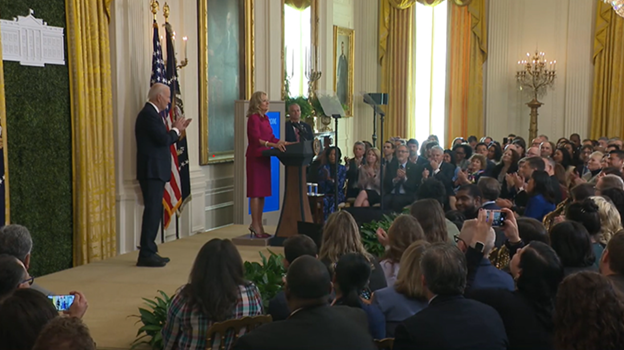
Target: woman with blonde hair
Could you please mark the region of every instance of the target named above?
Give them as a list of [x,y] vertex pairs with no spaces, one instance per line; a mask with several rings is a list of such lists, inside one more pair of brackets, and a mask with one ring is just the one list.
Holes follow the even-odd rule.
[[322,241],[318,258],[333,270],[340,257],[349,253],[360,253],[371,263],[372,267],[369,288],[373,291],[386,287],[387,285],[383,271],[375,257],[368,253],[362,244],[358,226],[351,214],[345,211],[340,211],[330,214],[324,226],[322,237]]
[[355,207],[369,207],[381,202],[380,191],[380,178],[381,158],[381,154],[379,150],[375,148],[370,148],[366,154],[366,163],[360,168],[358,186],[360,190],[354,204]]
[[262,223],[262,215],[264,206],[265,198],[271,195],[271,177],[270,158],[262,156],[262,152],[271,148],[276,148],[284,152],[286,146],[290,144],[275,137],[266,113],[269,109],[269,101],[265,92],[257,91],[251,96],[247,113],[247,132],[248,144],[246,156],[247,197],[250,198],[250,205],[252,222],[249,228],[250,232],[250,236],[258,238],[266,238],[271,237],[264,230]]
[[373,294],[372,299],[373,304],[377,305],[384,315],[386,320],[386,337],[394,337],[394,333],[397,326],[404,320],[410,317],[423,309],[427,306],[427,300],[422,283],[422,273],[420,267],[420,259],[423,253],[431,244],[423,240],[419,240],[412,243],[403,253],[401,261],[402,268],[400,269],[395,285],[379,290]]
[[[598,242],[604,247],[615,233],[623,229],[621,222],[621,217],[616,207],[608,200],[603,197],[597,196],[592,196],[591,198],[598,207],[598,212],[600,219],[600,232],[597,236]],[[600,259],[600,257],[596,257],[596,259]]]
[[395,282],[398,274],[401,260],[405,250],[414,242],[418,240],[426,240],[425,235],[417,219],[410,215],[402,214],[395,219],[389,229],[387,236],[383,230],[378,230],[378,240],[384,245],[386,249],[385,253],[380,260],[380,264],[384,272],[385,277],[388,286],[392,286]]

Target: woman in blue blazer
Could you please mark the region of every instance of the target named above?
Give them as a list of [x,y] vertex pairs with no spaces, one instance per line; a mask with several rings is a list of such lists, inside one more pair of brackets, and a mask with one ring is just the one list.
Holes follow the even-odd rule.
[[552,183],[548,174],[544,171],[535,170],[533,173],[527,185],[526,190],[530,197],[525,209],[524,216],[533,218],[542,221],[545,215],[553,211],[556,207],[554,197],[554,191],[552,187]]

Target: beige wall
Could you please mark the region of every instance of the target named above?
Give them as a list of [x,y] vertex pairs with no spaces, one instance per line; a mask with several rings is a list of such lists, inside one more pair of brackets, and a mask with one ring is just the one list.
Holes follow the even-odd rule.
[[553,91],[549,90],[546,96],[539,100],[545,104],[539,109],[538,126],[538,133],[555,138],[577,132],[584,138],[589,134],[593,77],[592,51],[593,45],[593,30],[596,4],[596,0],[533,0],[511,1],[489,0],[489,34],[488,57],[485,69],[486,95],[485,111],[486,115],[486,133],[500,140],[509,133],[515,133],[528,138],[529,118],[529,108],[524,104],[531,99],[519,91],[514,77],[518,68],[517,61],[523,59],[528,51],[533,53],[537,46],[539,50],[545,52],[548,60],[557,60],[557,77]]
[[[134,122],[137,114],[143,106],[149,87],[152,50],[152,17],[147,1],[125,0],[114,0],[112,5],[111,44],[114,93],[116,170],[117,180],[118,248],[120,253],[135,250],[140,236],[141,216],[143,210],[139,186],[135,178],[136,147],[134,137]],[[170,21],[178,37],[188,36],[189,65],[180,71],[180,79],[185,105],[186,116],[195,119],[187,131],[188,135],[191,177],[192,201],[184,211],[180,221],[182,236],[232,223],[234,170],[232,163],[206,166],[199,166],[199,134],[198,112],[199,108],[197,46],[197,2],[193,0],[168,0],[171,11]],[[333,24],[355,29],[356,44],[355,59],[355,117],[340,121],[338,143],[345,154],[350,153],[352,144],[357,140],[371,138],[372,131],[370,107],[361,103],[360,91],[375,92],[378,85],[378,67],[376,63],[376,36],[377,0],[320,0],[320,12],[319,39],[324,51],[322,66],[324,71],[318,88],[329,90],[333,88]],[[281,0],[255,0],[255,75],[256,89],[266,91],[272,99],[279,98],[281,89]],[[175,225],[172,224],[166,234],[168,240],[174,237]],[[162,13],[158,21],[162,24]]]

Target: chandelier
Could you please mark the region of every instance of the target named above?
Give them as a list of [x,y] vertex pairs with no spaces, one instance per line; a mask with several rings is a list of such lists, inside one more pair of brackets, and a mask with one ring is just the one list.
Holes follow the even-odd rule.
[[624,0],[602,0],[606,3],[610,4],[613,8],[614,11],[620,16],[624,17]]

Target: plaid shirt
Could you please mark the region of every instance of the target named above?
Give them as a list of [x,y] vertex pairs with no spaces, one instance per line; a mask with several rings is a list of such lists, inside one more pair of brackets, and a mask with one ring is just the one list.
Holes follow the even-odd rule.
[[[170,307],[168,311],[167,320],[162,332],[164,350],[204,350],[208,348],[207,343],[207,339],[208,331],[214,322],[203,315],[201,311],[196,308],[190,308],[182,296],[178,292],[173,299]],[[252,282],[248,284],[239,286],[239,295],[235,306],[229,319],[236,319],[248,316],[255,316],[263,314],[262,300],[259,292],[257,288]],[[225,338],[225,349],[229,349],[233,345],[234,335],[231,330]],[[220,338],[213,340],[212,349],[218,349],[220,345]],[[241,335],[245,332],[242,329]]]

